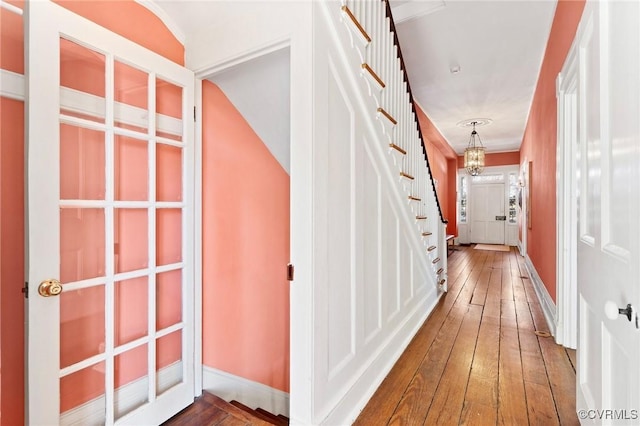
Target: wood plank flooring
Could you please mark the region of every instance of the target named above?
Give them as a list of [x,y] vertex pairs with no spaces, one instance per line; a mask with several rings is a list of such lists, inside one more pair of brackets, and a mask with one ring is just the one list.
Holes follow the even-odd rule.
[[461,247],[449,256],[449,289],[358,418],[354,425],[575,425],[579,424],[575,411],[575,352],[556,345],[552,337],[538,337],[534,331],[549,331],[522,258],[513,248],[510,252],[475,250],[471,247]]

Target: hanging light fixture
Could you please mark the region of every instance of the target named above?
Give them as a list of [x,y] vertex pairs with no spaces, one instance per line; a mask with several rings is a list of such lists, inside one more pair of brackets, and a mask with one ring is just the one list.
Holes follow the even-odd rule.
[[[483,170],[485,163],[485,149],[479,135],[475,129],[477,121],[470,122],[473,126],[468,145],[464,153],[464,166],[469,174],[473,176],[479,175]],[[478,141],[476,144],[476,136]]]

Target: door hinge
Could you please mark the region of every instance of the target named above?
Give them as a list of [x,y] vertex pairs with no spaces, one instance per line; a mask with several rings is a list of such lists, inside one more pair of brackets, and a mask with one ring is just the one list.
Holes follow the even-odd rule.
[[28,286],[28,282],[26,282],[25,281],[24,286],[21,290],[21,291],[24,295],[25,298],[28,298],[29,289]]
[[287,280],[289,281],[293,281],[294,279],[294,267],[292,264],[288,264],[287,267]]
[[196,122],[196,106],[194,106],[193,110],[193,114],[194,122]]

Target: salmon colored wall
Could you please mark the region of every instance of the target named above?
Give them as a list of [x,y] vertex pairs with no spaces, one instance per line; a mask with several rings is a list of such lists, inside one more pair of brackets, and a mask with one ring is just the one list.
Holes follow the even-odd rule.
[[563,65],[575,35],[585,4],[584,0],[560,0],[557,6],[540,73],[520,151],[520,162],[532,161],[531,212],[532,229],[527,229],[527,253],[554,302],[556,297],[556,169],[557,121],[556,88],[556,78]]
[[[0,302],[1,306],[0,319],[0,422],[4,425],[24,424],[24,301],[21,291],[24,278],[24,104],[20,101],[0,98],[0,267]],[[147,9],[132,0],[116,1],[57,1],[63,6],[180,64],[184,64],[184,48],[158,18]],[[23,18],[0,7],[0,69],[24,74]],[[134,369],[117,366],[116,379],[117,384],[124,384],[139,376],[137,366],[147,362],[144,357],[132,350],[126,365],[136,365]],[[78,386],[78,380],[87,382],[88,372],[84,377],[72,376],[62,383],[63,391],[69,388],[70,399],[63,403],[66,408],[87,397],[89,389]],[[159,346],[158,360],[162,366],[177,358],[171,342],[180,336],[169,335]],[[85,304],[83,308],[86,319],[97,309]],[[163,317],[169,318],[177,314],[165,306],[163,310]],[[159,277],[159,281],[169,282],[167,287],[171,292],[175,287],[167,277]],[[158,105],[163,113],[175,116],[162,105]],[[10,0],[9,3],[22,7],[23,1]],[[84,347],[91,347],[95,350],[94,342],[86,341]],[[169,188],[175,180],[165,176]],[[170,88],[159,89],[158,94],[174,90]],[[124,356],[115,362],[124,366]]]
[[115,2],[111,0],[53,0],[58,4],[88,19],[173,61],[184,66],[184,47],[165,26],[161,19],[133,0],[119,0]]
[[438,180],[438,185],[437,189],[438,197],[444,218],[448,221],[447,230],[447,234],[457,235],[456,206],[456,178],[457,174],[456,161],[457,156],[451,147],[421,108],[416,105],[416,110],[422,134],[425,141],[429,163],[434,179]]
[[[0,97],[0,369],[0,425],[19,425],[24,424],[24,300],[21,291],[24,281],[24,102]],[[0,68],[20,74],[24,73],[23,17],[0,7]],[[22,1],[12,1],[13,5],[23,8]]]
[[286,278],[286,266],[289,260],[289,176],[220,89],[212,83],[204,81],[203,88],[203,281],[203,360],[205,365],[288,392],[289,386],[289,284]]
[[[514,152],[490,153],[486,153],[485,158],[485,167],[495,166],[520,165],[520,151],[512,151]],[[464,156],[457,156],[457,167],[460,169],[464,168]]]

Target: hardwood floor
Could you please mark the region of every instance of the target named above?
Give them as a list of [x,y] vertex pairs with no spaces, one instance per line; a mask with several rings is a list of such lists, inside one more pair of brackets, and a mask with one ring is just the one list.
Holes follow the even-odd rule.
[[[579,425],[575,410],[575,352],[556,345],[551,337],[538,337],[534,331],[548,331],[543,314],[521,257],[514,251],[506,252],[475,250],[471,247],[462,247],[449,256],[449,289],[355,422],[363,426],[390,425]],[[267,423],[212,395],[206,394],[166,424],[172,426],[194,425],[263,425]]]
[[556,345],[552,337],[538,337],[534,331],[548,331],[544,316],[525,268],[523,258],[515,252],[476,251],[473,247],[461,247],[449,257],[449,289],[358,418],[355,425],[527,425],[579,425],[575,410],[575,352]]

